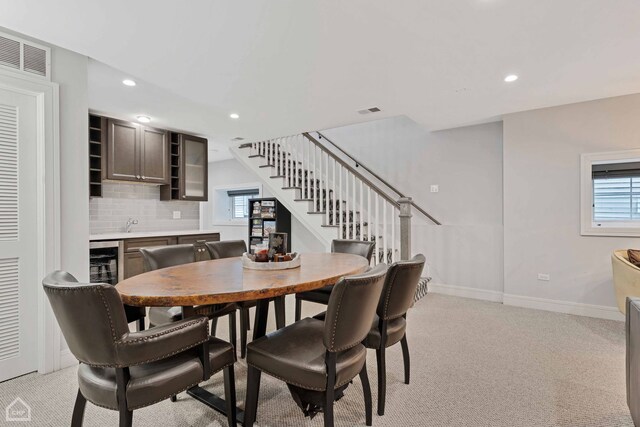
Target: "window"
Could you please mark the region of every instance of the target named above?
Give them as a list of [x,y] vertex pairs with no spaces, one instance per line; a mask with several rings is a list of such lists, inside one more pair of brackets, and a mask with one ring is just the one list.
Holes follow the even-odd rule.
[[249,214],[249,199],[257,197],[259,193],[258,189],[249,189],[247,190],[236,190],[227,192],[230,200],[230,205],[231,219],[241,219],[248,218]]
[[583,235],[634,236],[640,236],[640,150],[619,152],[588,154],[582,155],[582,222],[581,231]]

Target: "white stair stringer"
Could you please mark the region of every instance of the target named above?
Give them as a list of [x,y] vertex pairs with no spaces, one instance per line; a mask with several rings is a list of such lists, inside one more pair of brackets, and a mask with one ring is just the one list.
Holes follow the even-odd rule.
[[265,157],[249,157],[250,151],[248,148],[242,148],[234,146],[229,149],[237,160],[246,167],[255,173],[269,190],[272,195],[289,210],[292,215],[315,236],[325,247],[328,252],[331,246],[331,241],[339,237],[339,229],[334,227],[323,227],[324,221],[324,215],[319,215],[309,214],[312,203],[308,201],[299,201],[294,200],[298,195],[299,190],[295,189],[283,189],[284,183],[284,178],[280,177],[273,178],[275,167],[259,167],[265,164]]

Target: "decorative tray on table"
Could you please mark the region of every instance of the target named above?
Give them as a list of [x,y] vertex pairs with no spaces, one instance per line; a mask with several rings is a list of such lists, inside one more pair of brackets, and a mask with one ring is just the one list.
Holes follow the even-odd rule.
[[259,255],[244,253],[242,259],[243,268],[268,271],[290,269],[300,267],[301,263],[301,259],[299,254],[295,253],[284,255],[274,255],[274,259],[279,261],[264,261],[260,262],[255,259],[265,259],[259,257]]

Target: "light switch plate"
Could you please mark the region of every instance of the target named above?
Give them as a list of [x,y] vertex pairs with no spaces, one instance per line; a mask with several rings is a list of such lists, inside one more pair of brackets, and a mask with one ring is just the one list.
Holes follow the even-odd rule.
[[439,191],[439,185],[431,185],[430,188],[430,192],[433,193],[438,193]]
[[181,219],[181,211],[173,211],[173,219]]

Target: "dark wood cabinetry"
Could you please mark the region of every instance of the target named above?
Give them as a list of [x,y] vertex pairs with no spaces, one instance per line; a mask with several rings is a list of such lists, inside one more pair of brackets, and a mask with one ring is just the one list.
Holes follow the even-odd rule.
[[89,147],[90,197],[102,197],[102,180],[131,182],[161,185],[161,200],[208,201],[208,146],[207,139],[179,132],[173,132],[141,125],[136,123],[89,114]]
[[208,234],[192,234],[176,236],[169,236],[149,237],[126,239],[123,242],[123,247],[122,268],[124,279],[140,274],[144,272],[144,265],[142,256],[139,250],[140,248],[172,245],[179,244],[192,244],[199,242],[220,241],[220,233],[210,233]]
[[170,184],[162,187],[160,195],[162,200],[175,200],[206,201],[208,198],[208,149],[207,140],[203,138],[181,133],[170,132],[170,176],[171,174]]
[[169,148],[167,131],[143,126],[134,123],[108,118],[106,151],[107,155],[107,168],[106,179],[121,181],[130,181],[146,183],[169,184]]

